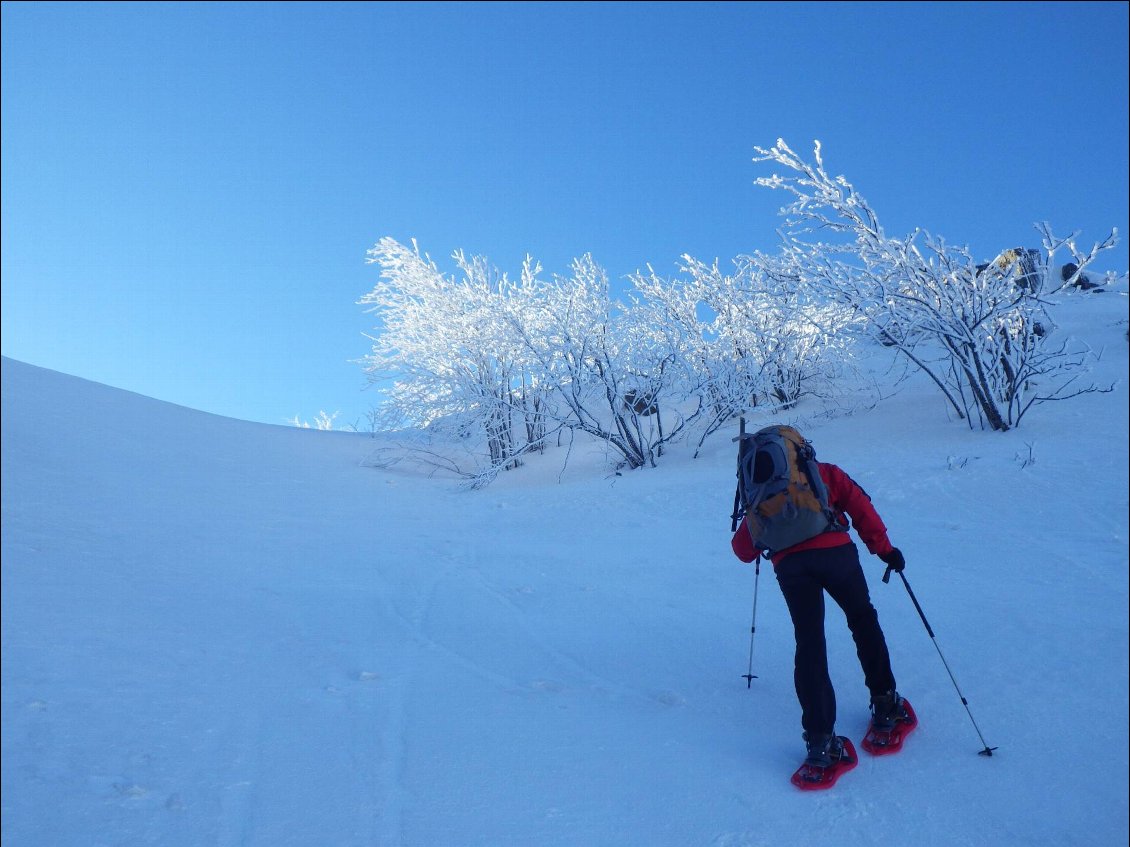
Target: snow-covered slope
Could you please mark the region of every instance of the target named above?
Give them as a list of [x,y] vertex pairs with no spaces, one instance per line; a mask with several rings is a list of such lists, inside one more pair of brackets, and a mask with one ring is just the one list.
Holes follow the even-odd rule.
[[[914,702],[923,724],[898,757],[864,760],[829,793],[799,793],[787,782],[803,751],[792,681],[792,628],[769,567],[760,572],[753,686],[745,685],[755,573],[728,552],[734,477],[731,443],[721,434],[698,461],[675,455],[658,469],[611,476],[581,454],[558,483],[561,454],[549,454],[479,492],[366,465],[374,442],[366,436],[250,424],[200,413],[3,359],[3,839],[5,847],[120,845],[372,846],[517,845],[1122,845],[1127,840],[1127,298],[1112,293],[1068,299],[1056,317],[1104,352],[1096,376],[1117,389],[1036,409],[1015,433],[977,433],[951,421],[927,386],[907,390],[865,413],[805,425],[821,457],[843,465],[869,492],[909,562],[906,573],[974,717],[975,726],[902,585],[881,583],[882,563],[865,556],[901,690]],[[867,719],[867,697],[842,615],[833,607],[826,622],[842,732],[858,740]],[[997,753],[984,758],[978,728]]]

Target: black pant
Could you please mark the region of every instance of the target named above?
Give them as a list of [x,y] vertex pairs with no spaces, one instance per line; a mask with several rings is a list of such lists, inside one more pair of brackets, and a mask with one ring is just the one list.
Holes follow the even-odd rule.
[[885,639],[875,610],[871,603],[867,584],[855,545],[850,543],[842,546],[797,552],[786,557],[776,566],[776,576],[786,601],[794,626],[796,645],[794,680],[802,711],[802,727],[809,734],[833,734],[836,718],[836,700],[828,669],[824,624],[824,590],[843,609],[854,640],[867,687],[873,697],[896,689]]

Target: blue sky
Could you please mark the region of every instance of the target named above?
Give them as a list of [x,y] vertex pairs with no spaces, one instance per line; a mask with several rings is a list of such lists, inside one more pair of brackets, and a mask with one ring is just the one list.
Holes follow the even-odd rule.
[[[987,259],[1008,246],[1039,246],[1033,223],[1048,220],[1057,232],[1081,231],[1085,244],[1128,227],[1128,3],[1104,3],[54,3],[2,3],[2,348],[6,356],[218,414],[275,424],[337,410],[339,427],[358,421],[376,400],[355,360],[367,353],[372,319],[356,303],[378,279],[365,253],[382,236],[418,243],[447,269],[454,249],[485,255],[512,274],[528,252],[553,273],[587,251],[617,279],[649,263],[668,273],[683,252],[709,260],[774,247],[781,196],[752,184],[768,167],[752,163],[755,148],[781,139],[806,155],[819,138],[829,170],[845,175],[872,204],[890,235],[924,228]],[[1103,258],[1101,268],[1128,269],[1126,242]]]

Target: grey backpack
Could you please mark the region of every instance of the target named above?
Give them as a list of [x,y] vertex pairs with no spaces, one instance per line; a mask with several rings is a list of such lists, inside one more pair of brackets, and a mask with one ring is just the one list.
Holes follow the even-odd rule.
[[752,434],[745,434],[743,420],[743,432],[739,435],[738,478],[734,518],[743,521],[756,547],[771,555],[824,532],[847,530],[847,525],[830,505],[827,489],[820,475],[812,445],[793,427],[780,425],[766,427]]

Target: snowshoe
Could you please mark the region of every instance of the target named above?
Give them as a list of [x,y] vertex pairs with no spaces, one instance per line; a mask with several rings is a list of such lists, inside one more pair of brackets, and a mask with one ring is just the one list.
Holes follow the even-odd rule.
[[832,736],[822,745],[809,743],[809,755],[801,766],[795,771],[790,780],[794,786],[804,791],[830,789],[843,774],[857,766],[858,758],[853,743],[849,738],[842,736]]
[[872,704],[873,716],[869,728],[862,741],[863,749],[873,755],[884,755],[896,753],[900,750],[906,738],[918,725],[918,720],[915,712],[909,701],[895,694],[887,698],[876,698],[876,702]]

